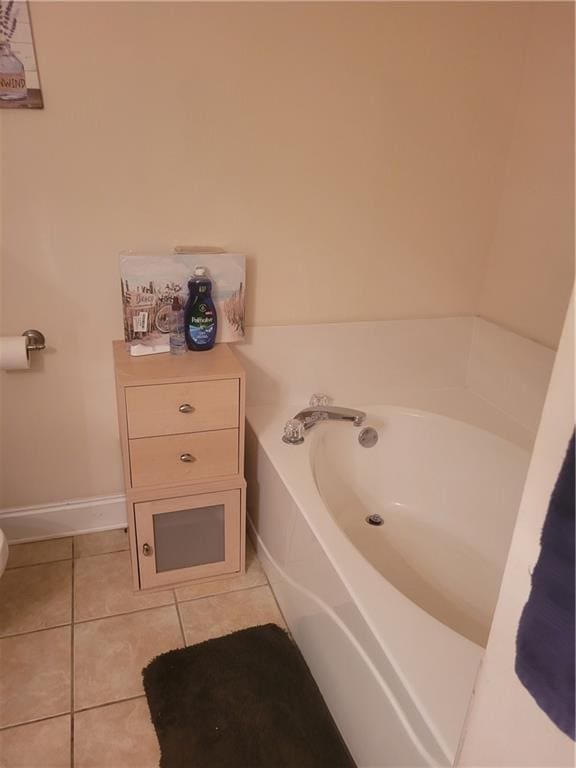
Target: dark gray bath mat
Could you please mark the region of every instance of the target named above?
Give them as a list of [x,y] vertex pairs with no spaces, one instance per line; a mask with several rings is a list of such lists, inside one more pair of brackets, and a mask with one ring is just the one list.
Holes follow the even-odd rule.
[[354,768],[354,764],[299,650],[284,631],[273,623],[240,631],[193,646],[168,652],[154,659],[143,671],[144,686],[161,750],[161,768]]

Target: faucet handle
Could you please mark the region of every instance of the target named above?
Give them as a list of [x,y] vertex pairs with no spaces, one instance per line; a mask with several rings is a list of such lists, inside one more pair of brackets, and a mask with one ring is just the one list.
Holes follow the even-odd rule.
[[285,443],[292,444],[301,444],[304,440],[304,433],[305,429],[302,421],[298,419],[291,419],[286,422],[282,439]]
[[310,398],[309,402],[309,406],[314,407],[318,407],[329,406],[332,402],[332,398],[326,394],[318,393],[314,393]]

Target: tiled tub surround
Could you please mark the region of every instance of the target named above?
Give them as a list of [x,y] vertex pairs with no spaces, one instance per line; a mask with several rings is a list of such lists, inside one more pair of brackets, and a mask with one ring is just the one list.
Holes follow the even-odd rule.
[[132,589],[127,535],[121,530],[12,546],[8,567],[0,581],[0,763],[3,768],[156,768],[160,757],[141,684],[141,670],[154,656],[169,649],[191,644],[254,624],[283,621],[263,571],[252,550],[247,551],[247,572],[240,577],[136,595]]
[[246,343],[237,345],[236,349],[247,373],[247,405],[269,405],[285,403],[304,405],[313,392],[327,392],[338,403],[380,403],[417,405],[457,416],[460,411],[490,429],[502,428],[499,418],[503,415],[517,435],[531,442],[537,428],[555,354],[553,350],[479,317],[450,318],[258,327],[248,328]]
[[555,356],[554,350],[480,318],[476,318],[473,324],[466,384],[470,391],[483,398],[512,419],[534,434],[538,427]]

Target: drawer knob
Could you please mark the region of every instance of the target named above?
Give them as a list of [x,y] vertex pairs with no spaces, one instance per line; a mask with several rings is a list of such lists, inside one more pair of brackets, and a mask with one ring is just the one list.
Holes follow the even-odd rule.
[[182,413],[190,413],[195,411],[193,410],[195,410],[193,406],[187,403],[184,403],[180,405],[178,410]]
[[153,552],[153,549],[151,545],[147,543],[143,543],[142,549],[143,555],[147,556],[151,556]]
[[185,463],[190,463],[195,461],[195,457],[193,456],[189,453],[184,453],[180,455],[180,460]]

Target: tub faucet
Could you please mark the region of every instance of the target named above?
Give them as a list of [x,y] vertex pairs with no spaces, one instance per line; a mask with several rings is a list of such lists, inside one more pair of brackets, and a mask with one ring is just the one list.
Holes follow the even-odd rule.
[[310,406],[301,410],[291,419],[285,425],[283,437],[283,441],[290,444],[298,444],[303,442],[303,433],[319,422],[329,420],[350,421],[356,426],[361,426],[366,416],[364,412],[358,410],[347,408],[328,405],[320,405],[318,406]]

